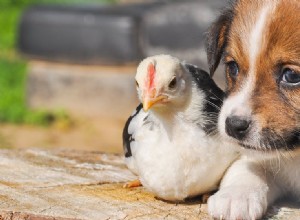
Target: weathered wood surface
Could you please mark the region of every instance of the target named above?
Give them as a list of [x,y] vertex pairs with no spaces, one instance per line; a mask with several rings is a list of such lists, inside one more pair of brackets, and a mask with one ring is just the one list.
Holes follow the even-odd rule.
[[[102,154],[97,152],[90,152],[63,150],[50,151],[33,149],[27,150],[0,150],[0,219],[22,219],[33,220],[42,219],[46,220],[63,219],[210,219],[206,211],[206,205],[200,205],[200,200],[194,200],[181,204],[168,203],[157,199],[142,187],[131,189],[124,189],[122,186],[124,182],[137,178],[125,168],[122,156]],[[299,207],[274,206],[270,211],[270,215],[272,219],[300,219],[300,214]]]

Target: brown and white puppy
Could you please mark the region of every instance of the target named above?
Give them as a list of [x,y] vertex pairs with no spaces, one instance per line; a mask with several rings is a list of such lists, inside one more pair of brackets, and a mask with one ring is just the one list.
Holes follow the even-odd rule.
[[227,90],[227,98],[224,102],[219,118],[219,129],[222,137],[230,143],[239,145],[256,153],[245,156],[231,167],[223,179],[219,191],[208,200],[209,212],[216,218],[235,219],[260,219],[266,211],[268,206],[280,197],[292,195],[300,200],[300,15],[300,0],[238,0],[220,16],[210,29],[207,39],[207,47],[208,59],[211,75],[215,71],[222,58],[226,66]]

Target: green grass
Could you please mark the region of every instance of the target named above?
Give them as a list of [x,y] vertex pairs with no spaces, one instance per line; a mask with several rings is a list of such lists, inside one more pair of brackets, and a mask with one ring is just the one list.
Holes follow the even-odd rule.
[[24,117],[26,113],[27,109],[25,102],[25,89],[26,63],[19,61],[12,61],[1,58],[0,61],[0,121],[5,122],[9,122],[20,123],[24,121]]
[[16,123],[20,124],[23,123],[47,126],[56,121],[69,119],[67,114],[63,110],[51,112],[43,110],[35,111],[30,110],[26,105],[26,99],[25,95],[26,87],[26,62],[19,60],[10,60],[0,59],[0,122],[5,122]]
[[20,57],[16,51],[16,43],[18,23],[23,10],[28,6],[35,3],[41,4],[45,3],[66,4],[82,4],[87,2],[95,4],[96,3],[112,3],[116,0],[0,0],[0,122],[17,123],[26,123],[46,126],[57,120],[64,120],[68,119],[67,114],[62,111],[51,112],[40,110],[42,111],[33,111],[28,108],[26,104],[26,79],[27,61]]

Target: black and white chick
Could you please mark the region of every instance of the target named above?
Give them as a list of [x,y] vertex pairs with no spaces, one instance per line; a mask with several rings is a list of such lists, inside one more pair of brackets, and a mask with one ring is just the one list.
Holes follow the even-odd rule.
[[126,187],[138,186],[140,182],[148,190],[154,193],[157,197],[171,201],[179,201],[215,190],[226,170],[239,155],[237,151],[229,146],[222,146],[222,142],[218,139],[217,126],[218,115],[224,95],[223,91],[218,87],[206,72],[192,65],[182,62],[176,58],[168,55],[157,55],[143,60],[137,68],[136,83],[138,97],[141,103],[127,121],[123,131],[123,142],[126,164],[131,171],[138,175],[139,180],[128,183]]

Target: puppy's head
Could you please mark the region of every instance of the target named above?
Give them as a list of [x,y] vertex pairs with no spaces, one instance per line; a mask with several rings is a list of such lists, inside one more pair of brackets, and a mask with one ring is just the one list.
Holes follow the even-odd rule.
[[207,36],[207,49],[208,59],[211,75],[215,71],[221,59],[224,61],[226,69],[227,89],[227,98],[223,105],[219,119],[219,130],[223,136],[238,143],[246,148],[261,150],[273,150],[277,149],[292,150],[300,147],[300,18],[299,14],[300,8],[300,2],[296,0],[239,0],[234,3],[231,8],[224,12],[212,26]]

